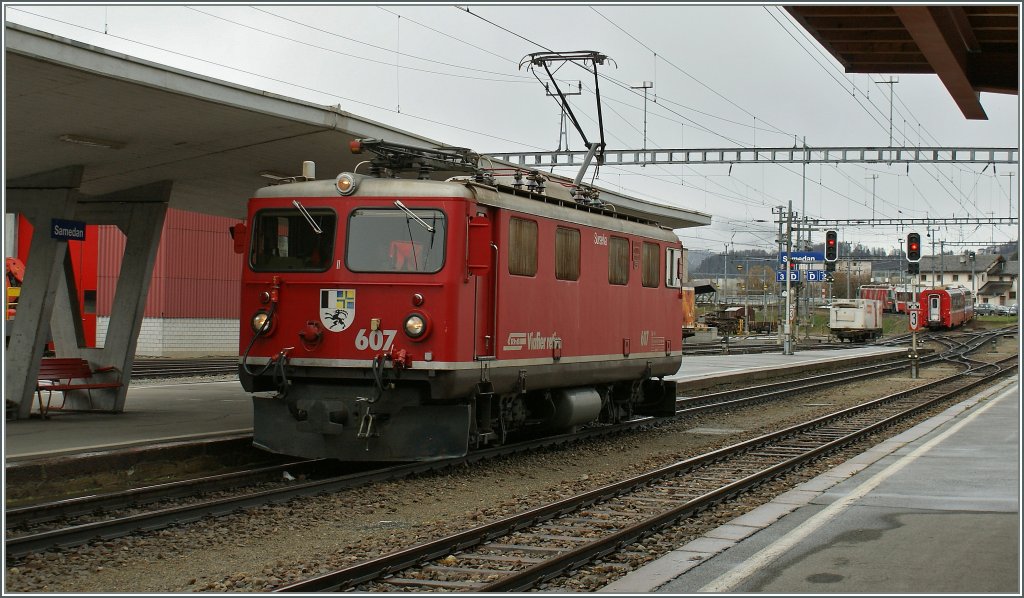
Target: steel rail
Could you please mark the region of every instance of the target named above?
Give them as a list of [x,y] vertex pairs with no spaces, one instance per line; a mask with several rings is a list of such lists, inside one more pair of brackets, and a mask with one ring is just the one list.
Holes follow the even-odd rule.
[[252,507],[286,502],[295,498],[335,492],[376,482],[387,481],[447,469],[488,459],[574,443],[585,439],[631,431],[648,427],[661,422],[653,417],[634,419],[615,427],[591,428],[579,432],[529,440],[511,445],[475,451],[458,458],[393,466],[382,469],[293,484],[283,488],[268,489],[240,496],[226,497],[184,505],[169,507],[148,512],[39,532],[9,537],[5,540],[6,554],[17,557],[55,547],[65,548],[84,544],[97,539],[106,540],[142,531],[151,531],[208,517],[224,516]]
[[[787,381],[776,382],[690,397],[680,397],[677,401],[677,415],[709,407],[726,407],[739,406],[749,403],[777,399],[797,393],[806,392],[840,383],[850,382],[893,373],[910,367],[909,363],[898,362],[876,364]],[[969,347],[965,345],[964,351],[975,350],[989,341],[992,337],[1004,334],[1005,329],[996,329],[988,331],[981,331],[968,336],[977,345]],[[947,354],[933,354],[925,357],[921,360],[922,364],[929,364],[950,358]],[[937,335],[936,340],[944,338]]]
[[189,359],[136,359],[132,365],[132,379],[205,375],[232,374],[237,373],[238,357],[226,357],[224,358]]
[[114,509],[135,508],[162,501],[193,497],[203,493],[232,488],[242,484],[252,484],[279,479],[284,471],[296,472],[296,468],[306,468],[321,464],[326,460],[302,460],[201,477],[193,478],[117,491],[51,501],[5,509],[5,523],[8,530],[28,525],[33,525],[63,518],[70,518],[109,511]]
[[[638,540],[700,510],[707,508],[841,448],[875,432],[891,426],[924,410],[1002,375],[1009,370],[1002,370],[928,400],[794,457],[752,475],[742,478],[650,519],[634,525],[603,539],[564,553],[535,566],[474,589],[478,592],[504,592],[525,591],[532,588],[539,582],[548,580]],[[950,379],[943,379],[922,387],[897,394],[902,398],[947,383]],[[829,423],[845,415],[841,413],[826,417],[821,423]],[[862,413],[867,407],[859,406],[846,411],[851,415]],[[888,402],[895,400],[894,396],[877,400]],[[962,373],[949,378],[963,378]],[[818,425],[811,425],[806,429],[816,429]],[[1010,369],[1017,367],[1014,361]]]
[[[640,418],[615,426],[589,428],[576,433],[535,439],[513,445],[475,451],[461,458],[396,466],[370,472],[348,475],[301,483],[282,488],[266,490],[237,497],[228,497],[102,521],[70,526],[66,528],[11,537],[6,540],[7,554],[19,556],[56,546],[66,547],[83,544],[95,539],[109,539],[140,531],[159,529],[172,525],[194,521],[209,516],[222,516],[255,506],[285,502],[294,498],[338,491],[378,481],[390,480],[471,463],[492,458],[578,442],[585,439],[621,433],[667,423],[680,415],[692,413],[695,409],[684,409],[667,418]],[[799,389],[787,389],[779,397],[801,391]],[[702,407],[706,409],[722,408],[720,403]],[[769,398],[762,396],[747,401],[763,401]]]
[[[719,462],[733,455],[744,454],[773,441],[789,439],[804,432],[821,430],[824,426],[915,394],[922,394],[965,377],[962,372],[916,388],[898,393],[687,460],[485,525],[282,587],[276,592],[341,591],[371,580],[394,586],[384,577],[447,555],[457,555],[462,551],[502,537],[649,486],[656,481],[678,476],[706,465]],[[801,454],[777,463],[754,475],[749,475],[713,490],[642,522],[617,531],[598,540],[576,548],[560,551],[552,557],[521,571],[509,572],[486,570],[487,575],[502,575],[502,579],[486,582],[466,581],[461,588],[476,592],[525,591],[546,580],[583,565],[594,558],[608,554],[681,518],[709,507],[754,486],[928,408],[938,402],[986,383],[1016,367],[1017,357],[1005,360],[1009,368],[963,385],[852,432],[841,435]],[[402,578],[402,585],[414,587],[418,579]],[[426,579],[420,588],[431,587]],[[459,583],[450,583],[447,588],[458,587]]]

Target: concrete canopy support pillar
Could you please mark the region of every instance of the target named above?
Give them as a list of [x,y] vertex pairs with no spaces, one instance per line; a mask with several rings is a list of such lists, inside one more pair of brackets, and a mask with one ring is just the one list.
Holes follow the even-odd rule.
[[67,242],[53,239],[48,235],[51,218],[71,219],[75,213],[83,168],[75,166],[6,182],[6,210],[24,215],[34,227],[30,248],[31,267],[27,268],[6,354],[5,398],[18,404],[18,419],[28,418],[31,412],[36,380],[47,339],[50,323],[67,253]]
[[[93,368],[113,366],[113,371],[94,375],[95,381],[121,381],[120,388],[68,392],[64,404],[64,409],[90,409],[117,412],[123,411],[138,334],[140,330],[149,286],[171,189],[171,181],[164,181],[96,197],[85,196],[77,192],[82,173],[81,167],[76,167],[7,182],[7,210],[25,215],[33,225],[30,258],[7,353],[5,387],[6,399],[18,402],[18,418],[27,418],[31,413],[35,384],[48,333],[51,329],[57,357],[85,357]],[[102,348],[84,347],[73,276],[66,241],[52,239],[48,233],[52,217],[77,220],[93,224],[114,224],[126,235],[126,245],[106,342]]]
[[[118,226],[127,239],[103,348],[88,348],[78,345],[74,356],[86,357],[94,367],[113,366],[114,372],[94,375],[99,381],[120,380],[123,384],[117,389],[98,389],[69,393],[64,408],[77,409],[92,409],[115,412],[123,412],[147,297],[159,245],[161,233],[172,185],[169,180],[155,183],[102,196],[84,198],[79,202],[77,216],[91,224],[109,224]],[[55,328],[59,325],[70,337],[76,333],[71,329],[72,322],[65,320],[54,320]]]

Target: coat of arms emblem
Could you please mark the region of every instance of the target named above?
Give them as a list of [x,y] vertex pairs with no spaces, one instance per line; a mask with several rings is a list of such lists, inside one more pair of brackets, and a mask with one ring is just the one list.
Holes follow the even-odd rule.
[[321,321],[325,328],[333,332],[340,332],[348,328],[354,320],[356,305],[356,289],[321,289],[320,314]]

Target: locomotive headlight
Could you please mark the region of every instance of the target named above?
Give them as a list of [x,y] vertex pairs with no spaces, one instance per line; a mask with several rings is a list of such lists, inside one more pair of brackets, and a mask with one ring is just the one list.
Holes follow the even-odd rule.
[[270,317],[269,313],[261,310],[254,314],[251,321],[251,326],[255,334],[264,334],[269,333],[271,326]]
[[415,313],[408,316],[405,320],[404,325],[404,329],[406,333],[410,338],[415,339],[421,338],[426,333],[427,327],[427,323],[424,317]]
[[346,196],[352,194],[356,189],[356,182],[352,175],[347,173],[342,173],[337,176],[335,185],[337,190],[341,195]]

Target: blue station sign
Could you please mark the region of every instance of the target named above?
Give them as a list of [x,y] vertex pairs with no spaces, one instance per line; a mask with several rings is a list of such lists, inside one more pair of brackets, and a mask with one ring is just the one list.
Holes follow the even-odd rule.
[[[824,252],[793,252],[789,254],[791,260],[796,263],[811,263],[824,261]],[[786,264],[789,260],[786,253],[782,253],[778,255],[780,264]]]
[[70,241],[70,240],[79,241],[84,241],[86,237],[86,222],[58,219],[51,219],[51,224],[50,235],[52,239]]
[[[805,270],[803,273],[803,279],[808,282],[824,282],[828,280],[827,273],[825,270]],[[801,270],[789,270],[789,277],[791,282],[799,282],[801,279]],[[786,271],[780,270],[776,272],[776,282],[786,282]]]

